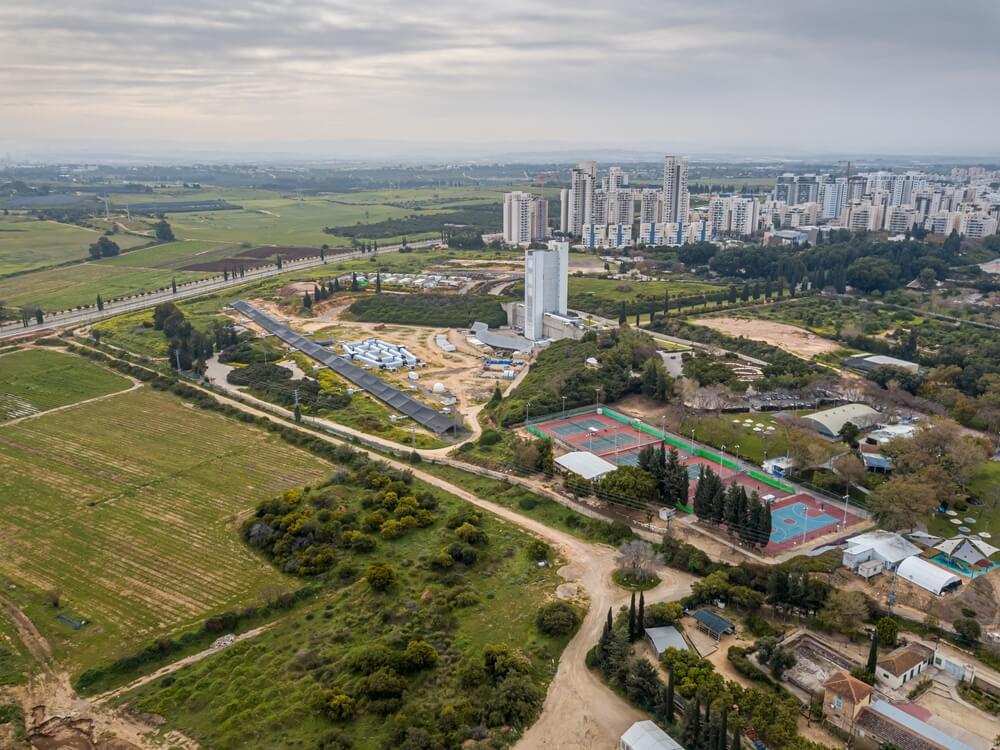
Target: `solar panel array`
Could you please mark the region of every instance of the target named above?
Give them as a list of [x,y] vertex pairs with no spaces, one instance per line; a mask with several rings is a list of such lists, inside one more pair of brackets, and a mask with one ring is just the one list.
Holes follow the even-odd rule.
[[238,301],[233,304],[233,308],[296,349],[311,357],[406,416],[435,433],[441,433],[456,427],[456,422],[448,416],[420,402],[362,369],[345,358],[324,348],[313,341],[295,332],[245,301]]

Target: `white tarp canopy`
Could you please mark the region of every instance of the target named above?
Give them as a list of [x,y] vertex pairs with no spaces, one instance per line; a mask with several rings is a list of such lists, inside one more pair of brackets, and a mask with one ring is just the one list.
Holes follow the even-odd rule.
[[882,530],[876,530],[871,532],[861,534],[847,540],[846,554],[855,556],[871,550],[880,559],[894,565],[913,555],[919,554],[919,548],[898,534]]
[[961,584],[961,579],[943,568],[917,556],[905,559],[899,566],[896,572],[899,576],[939,596],[947,589]]
[[617,469],[616,465],[590,452],[584,451],[573,451],[556,458],[555,463],[563,469],[578,475],[587,480],[595,480]]
[[621,737],[620,746],[621,750],[683,750],[682,746],[650,720],[645,720],[633,724]]

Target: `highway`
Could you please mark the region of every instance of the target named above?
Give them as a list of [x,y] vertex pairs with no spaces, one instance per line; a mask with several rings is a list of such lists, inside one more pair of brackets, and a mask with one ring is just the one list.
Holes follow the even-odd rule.
[[[145,309],[165,301],[175,301],[194,297],[268,278],[292,271],[302,270],[326,264],[366,257],[359,251],[328,256],[325,261],[317,257],[296,261],[285,261],[280,269],[275,266],[251,272],[240,278],[212,279],[180,286],[175,294],[172,290],[151,293],[122,300],[105,302],[103,310],[99,311],[95,307],[46,315],[43,324],[32,323],[24,327],[18,320],[0,326],[0,340],[92,323],[124,313]],[[408,243],[411,248],[429,247],[439,243],[437,239]],[[378,254],[399,251],[400,245],[379,247]]]

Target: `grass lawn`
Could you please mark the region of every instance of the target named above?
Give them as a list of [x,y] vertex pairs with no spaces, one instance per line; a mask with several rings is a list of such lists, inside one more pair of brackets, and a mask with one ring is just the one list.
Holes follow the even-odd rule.
[[[976,506],[971,506],[967,511],[959,512],[959,518],[971,517],[976,519],[975,523],[966,525],[970,527],[972,533],[989,532],[993,537],[988,541],[995,546],[1000,538],[1000,507],[992,511]],[[1000,462],[989,461],[982,466],[970,484],[970,488],[973,494],[980,496],[984,495],[988,489],[1000,485]],[[958,534],[958,525],[950,523],[950,517],[936,512],[928,522],[929,533],[947,538]]]
[[[26,216],[0,217],[0,276],[22,271],[43,268],[73,260],[81,260],[89,257],[88,247],[101,236],[101,232],[79,226],[35,219]],[[124,249],[147,243],[149,239],[123,234],[111,238]]]
[[220,245],[216,242],[211,242],[190,240],[165,243],[124,253],[103,262],[109,265],[136,268],[148,268],[177,269],[187,264],[225,258],[240,251],[240,249],[231,245]]
[[5,421],[125,389],[131,385],[127,379],[77,356],[56,351],[33,349],[16,351],[0,356],[0,423]]
[[[683,437],[690,437],[693,427],[696,441],[718,448],[725,444],[727,455],[734,457],[738,449],[739,457],[759,465],[763,462],[765,449],[769,457],[784,455],[787,449],[787,440],[785,430],[767,414],[741,414],[726,415],[688,416],[684,421],[679,431]],[[747,418],[753,419],[755,424],[759,422],[766,427],[774,424],[775,430],[770,433],[755,433],[751,427],[743,427],[743,420]],[[733,423],[734,419],[739,419],[739,424]]]
[[[241,514],[281,490],[326,476],[332,466],[266,432],[192,407],[175,397],[146,388],[30,420],[3,431],[0,446],[0,538],[5,552],[0,557],[0,580],[17,583],[16,590],[8,591],[52,644],[58,663],[73,672],[131,653],[151,639],[198,624],[206,615],[259,601],[263,588],[298,586],[245,548],[235,532]],[[78,631],[56,619],[58,613],[89,622]],[[59,591],[62,608],[53,609],[45,592]]]
[[[172,680],[152,683],[125,697],[131,707],[166,717],[163,731],[178,728],[204,745],[222,750],[254,746],[273,748],[318,747],[320,740],[336,729],[351,739],[355,750],[383,749],[393,721],[380,716],[359,697],[360,713],[355,718],[335,724],[325,717],[317,704],[324,687],[358,696],[364,679],[350,669],[349,656],[380,643],[399,650],[414,638],[426,638],[440,655],[437,667],[409,675],[398,718],[411,715],[445,724],[447,712],[463,712],[472,692],[459,681],[463,664],[482,664],[485,645],[509,642],[531,659],[531,676],[541,687],[548,684],[567,638],[542,636],[535,624],[536,612],[561,582],[553,566],[538,568],[525,553],[530,536],[513,526],[484,513],[480,526],[490,538],[473,566],[442,575],[431,571],[427,561],[455,536],[441,521],[466,504],[436,490],[439,506],[433,527],[413,530],[393,541],[379,540],[375,552],[354,555],[352,562],[361,573],[373,561],[387,562],[397,573],[397,584],[386,594],[372,592],[365,581],[344,585],[331,580],[329,591],[284,619],[264,635],[232,647],[175,674]],[[368,491],[344,487],[353,494],[350,505],[360,507]],[[455,595],[464,590],[470,599],[455,605]],[[426,489],[415,481],[414,490]]]
[[675,297],[719,291],[721,287],[697,281],[674,280],[664,281],[626,281],[604,278],[570,276],[568,292],[570,296],[586,296],[614,302],[633,302],[645,299],[663,301],[665,291],[669,291],[671,297]]
[[57,311],[94,303],[99,293],[105,300],[144,291],[152,291],[170,286],[171,279],[176,278],[179,283],[205,278],[213,274],[174,271],[169,269],[132,268],[115,265],[107,260],[80,264],[62,268],[49,269],[17,277],[0,280],[0,299],[4,299],[9,307],[34,305],[48,311]]

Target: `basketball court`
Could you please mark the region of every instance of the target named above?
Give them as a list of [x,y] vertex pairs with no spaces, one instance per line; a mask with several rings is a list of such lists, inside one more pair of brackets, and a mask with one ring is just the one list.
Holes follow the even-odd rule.
[[772,528],[769,542],[764,550],[769,554],[776,554],[806,543],[814,539],[859,523],[862,519],[848,511],[845,516],[843,505],[820,500],[810,495],[800,493],[773,502],[771,506]]

